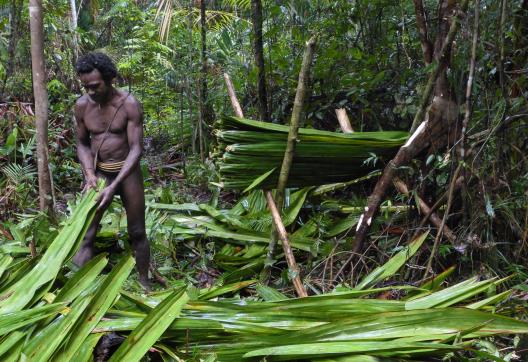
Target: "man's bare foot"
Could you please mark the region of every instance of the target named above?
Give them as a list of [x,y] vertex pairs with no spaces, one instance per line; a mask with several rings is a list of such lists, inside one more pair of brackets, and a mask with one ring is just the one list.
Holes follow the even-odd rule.
[[152,291],[152,285],[151,281],[147,278],[139,278],[139,282],[143,288],[145,292],[149,293],[150,292]]

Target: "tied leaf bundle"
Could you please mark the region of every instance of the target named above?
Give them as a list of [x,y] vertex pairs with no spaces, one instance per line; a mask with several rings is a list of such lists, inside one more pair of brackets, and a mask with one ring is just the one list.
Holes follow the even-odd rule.
[[[311,186],[345,181],[366,175],[374,168],[373,164],[364,162],[374,155],[382,160],[391,158],[408,137],[408,133],[397,131],[371,132],[361,132],[345,134],[301,128],[288,181],[288,187]],[[245,189],[257,178],[273,170],[260,184],[260,188],[272,188],[276,186],[281,165],[287,143],[288,131],[287,126],[255,121],[230,116],[226,116],[216,123],[215,133],[218,143],[218,147],[215,153],[223,187],[227,189]]]

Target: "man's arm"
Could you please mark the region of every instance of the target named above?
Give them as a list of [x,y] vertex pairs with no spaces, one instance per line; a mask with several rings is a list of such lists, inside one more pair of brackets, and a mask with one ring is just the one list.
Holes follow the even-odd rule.
[[91,150],[90,139],[90,135],[84,123],[83,115],[84,111],[84,105],[82,104],[82,100],[78,100],[74,108],[74,114],[76,122],[77,153],[78,158],[85,176],[86,180],[85,190],[97,186],[97,179],[94,168],[94,157]]
[[139,163],[143,148],[143,113],[141,105],[135,98],[130,97],[125,102],[124,108],[127,114],[127,136],[129,148],[129,152],[120,171],[111,184],[106,187],[101,193],[99,197],[99,208],[104,209],[111,202],[112,198],[116,191],[119,184],[130,175],[133,170]]

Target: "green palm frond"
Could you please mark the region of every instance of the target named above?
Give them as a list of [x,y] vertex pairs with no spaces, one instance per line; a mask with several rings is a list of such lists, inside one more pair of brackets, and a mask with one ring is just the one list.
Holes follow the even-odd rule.
[[12,185],[18,185],[26,181],[32,181],[36,175],[36,171],[32,165],[25,165],[23,166],[19,164],[14,163],[10,163],[2,168],[2,172],[7,178]]
[[250,8],[251,2],[250,0],[224,0],[223,3],[224,5],[234,8],[246,9],[245,10]]
[[[161,40],[166,42],[170,31],[172,20],[177,19],[181,22],[191,17],[193,26],[193,30],[198,30],[200,23],[200,9],[196,8],[189,9],[182,6],[176,6],[169,0],[159,0],[157,6],[156,19],[159,18],[160,24],[159,31]],[[206,24],[209,30],[217,31],[231,25],[234,21],[239,20],[250,24],[248,20],[241,18],[235,14],[227,11],[217,10],[206,10]]]

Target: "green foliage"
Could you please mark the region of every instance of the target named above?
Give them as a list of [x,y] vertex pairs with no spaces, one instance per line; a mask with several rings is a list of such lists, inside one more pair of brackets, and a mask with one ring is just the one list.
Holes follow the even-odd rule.
[[22,310],[31,300],[39,288],[53,281],[56,277],[62,265],[68,256],[70,258],[79,246],[83,235],[92,219],[95,211],[95,201],[96,192],[92,189],[77,207],[71,219],[57,236],[43,255],[35,267],[31,272],[25,275],[13,285],[7,288],[0,289],[1,296],[0,301],[0,313],[7,313]]

